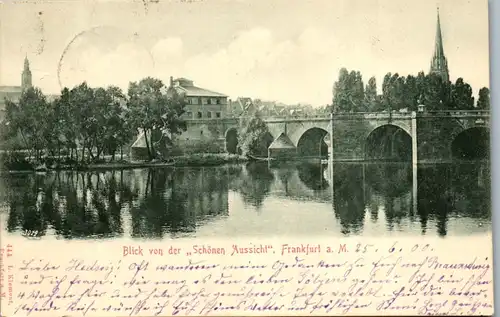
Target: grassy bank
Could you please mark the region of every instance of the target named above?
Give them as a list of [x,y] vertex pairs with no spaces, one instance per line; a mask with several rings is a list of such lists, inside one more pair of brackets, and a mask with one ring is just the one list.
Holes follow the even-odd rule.
[[195,154],[171,157],[165,160],[141,161],[118,160],[110,161],[103,161],[96,163],[67,162],[59,162],[55,161],[44,163],[36,163],[23,159],[4,161],[1,168],[5,172],[23,172],[36,171],[41,172],[55,170],[78,170],[82,171],[89,170],[100,170],[127,169],[157,167],[166,167],[170,166],[175,167],[206,166],[213,166],[238,163],[247,161],[246,157],[239,155],[224,153],[199,153]]

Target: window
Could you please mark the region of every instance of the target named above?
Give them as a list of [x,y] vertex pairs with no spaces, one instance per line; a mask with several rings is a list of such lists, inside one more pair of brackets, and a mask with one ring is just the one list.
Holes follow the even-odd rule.
[[221,113],[220,112],[216,112],[216,116],[217,118],[221,118]]
[[211,117],[211,112],[207,112],[207,118],[211,118],[212,116]]
[[204,105],[208,104],[208,102],[207,98],[202,98],[202,104]]
[[202,118],[202,112],[198,112],[197,114],[197,118]]
[[221,99],[217,98],[216,100],[216,104],[219,104],[217,105],[221,104]]
[[198,104],[198,98],[196,97],[194,97],[190,99],[190,104]]
[[210,104],[215,105],[217,104],[217,99],[215,98],[211,98],[210,103]]

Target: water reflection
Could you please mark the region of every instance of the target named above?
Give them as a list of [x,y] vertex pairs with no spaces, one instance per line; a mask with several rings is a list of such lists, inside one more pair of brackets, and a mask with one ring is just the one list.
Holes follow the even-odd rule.
[[294,164],[270,168],[265,162],[245,165],[203,168],[149,169],[85,173],[65,172],[44,175],[32,174],[3,175],[3,194],[0,198],[8,232],[17,234],[24,230],[35,230],[44,235],[53,235],[67,239],[129,236],[135,238],[158,238],[215,235],[260,235],[273,234],[290,235],[307,234],[380,236],[402,234],[446,236],[452,234],[466,234],[491,231],[490,181],[491,177],[489,165],[484,163],[422,166],[417,169],[408,164],[336,164],[332,166],[317,164]]

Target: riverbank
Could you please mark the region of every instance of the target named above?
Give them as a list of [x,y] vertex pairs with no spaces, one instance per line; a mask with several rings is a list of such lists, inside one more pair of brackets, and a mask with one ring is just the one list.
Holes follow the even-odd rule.
[[120,160],[94,163],[77,163],[71,164],[55,162],[52,164],[36,164],[25,161],[17,162],[13,162],[6,167],[2,168],[2,172],[14,173],[19,172],[37,172],[58,171],[71,170],[80,171],[103,170],[119,170],[140,168],[183,167],[214,166],[247,162],[248,158],[240,155],[221,153],[202,153],[189,155],[172,157],[165,160],[141,161]]

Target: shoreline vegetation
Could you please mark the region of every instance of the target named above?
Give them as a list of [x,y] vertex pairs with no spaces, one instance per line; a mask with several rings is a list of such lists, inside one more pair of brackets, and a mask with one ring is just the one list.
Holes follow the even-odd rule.
[[66,161],[54,159],[41,163],[37,163],[26,159],[17,161],[10,164],[3,164],[1,172],[6,173],[31,172],[67,171],[118,170],[155,167],[186,167],[209,166],[215,166],[229,164],[234,164],[248,162],[249,158],[242,155],[223,153],[200,153],[180,156],[173,156],[163,160],[156,159],[148,161],[146,160],[130,160],[127,158],[112,160],[108,160],[104,159],[99,161],[86,163],[71,161]]

